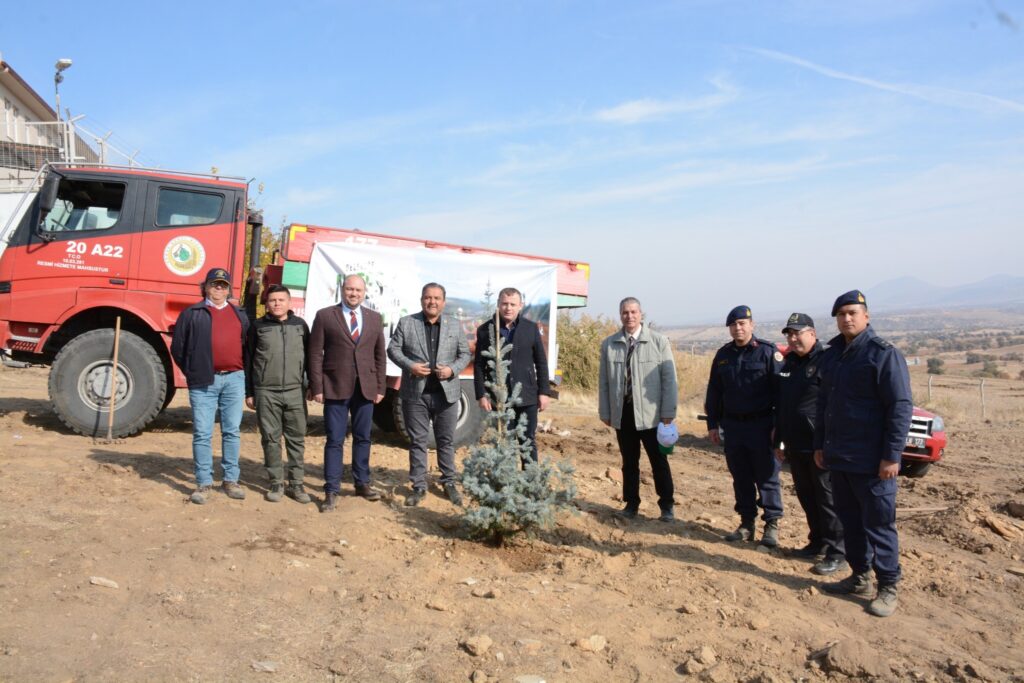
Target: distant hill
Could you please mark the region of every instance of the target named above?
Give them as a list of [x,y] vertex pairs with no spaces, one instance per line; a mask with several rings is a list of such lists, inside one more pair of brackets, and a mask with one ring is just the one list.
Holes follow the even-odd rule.
[[883,282],[865,291],[871,311],[906,311],[924,309],[1024,307],[1024,278],[999,274],[977,282],[953,287],[936,286],[914,277],[904,277]]

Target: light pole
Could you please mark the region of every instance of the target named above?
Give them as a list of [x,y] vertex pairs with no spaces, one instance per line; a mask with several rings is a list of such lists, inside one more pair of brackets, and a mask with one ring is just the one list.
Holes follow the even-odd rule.
[[61,139],[62,153],[66,162],[68,160],[67,145],[67,140],[61,125],[61,107],[59,89],[59,84],[64,80],[63,72],[72,66],[72,59],[63,58],[58,60],[55,65],[55,72],[54,79],[55,89],[56,109],[58,128],[58,133]]

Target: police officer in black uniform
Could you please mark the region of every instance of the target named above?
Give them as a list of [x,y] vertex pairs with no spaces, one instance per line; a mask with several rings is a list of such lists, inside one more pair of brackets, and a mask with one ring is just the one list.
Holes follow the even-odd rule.
[[897,585],[901,577],[895,513],[898,474],[906,437],[911,424],[913,405],[907,364],[901,353],[888,342],[877,336],[870,326],[866,299],[859,290],[853,290],[838,297],[832,309],[840,334],[829,342],[829,348],[821,355],[815,455],[816,462],[831,472],[836,510],[844,528],[846,557],[853,571],[852,575],[841,581],[822,586],[829,593],[869,596],[873,593],[870,571],[873,567],[879,589],[867,609],[871,613],[882,618],[891,615],[897,607]]
[[793,554],[818,560],[811,570],[817,574],[828,575],[846,567],[842,528],[834,508],[830,473],[818,467],[814,460],[814,429],[816,419],[820,356],[824,350],[816,335],[813,319],[804,313],[793,313],[782,331],[788,342],[788,353],[779,374],[774,436],[776,455],[780,462],[788,461],[797,496],[806,517],[809,529],[808,543]]
[[770,548],[778,546],[778,525],[783,513],[779,476],[779,465],[772,448],[773,411],[775,399],[775,384],[783,357],[773,343],[753,336],[754,324],[749,306],[738,306],[728,313],[726,322],[733,340],[719,349],[712,363],[705,404],[709,437],[717,446],[721,441],[719,426],[724,430],[726,459],[733,481],[736,511],[741,517],[740,527],[725,537],[730,541],[750,541],[755,535],[754,525],[758,506],[763,508],[764,529],[760,543]]

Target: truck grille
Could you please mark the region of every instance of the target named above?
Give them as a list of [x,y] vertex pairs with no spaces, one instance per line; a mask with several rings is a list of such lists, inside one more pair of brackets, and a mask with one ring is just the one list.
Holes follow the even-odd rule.
[[908,436],[912,436],[927,437],[931,436],[932,428],[932,418],[923,416],[915,416],[912,417],[912,423],[909,431]]

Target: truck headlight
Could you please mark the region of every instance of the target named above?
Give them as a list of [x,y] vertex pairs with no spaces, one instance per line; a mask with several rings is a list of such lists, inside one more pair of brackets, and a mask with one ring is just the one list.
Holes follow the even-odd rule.
[[931,425],[932,432],[944,432],[944,422],[942,418],[938,416],[935,416],[932,421],[932,427]]

